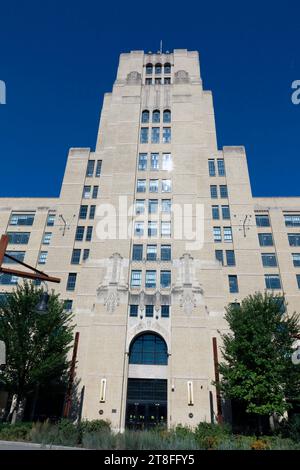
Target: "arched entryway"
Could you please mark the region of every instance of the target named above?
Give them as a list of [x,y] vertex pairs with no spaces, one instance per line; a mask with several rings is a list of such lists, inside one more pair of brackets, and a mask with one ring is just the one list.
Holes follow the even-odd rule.
[[161,336],[152,332],[146,332],[139,335],[132,340],[129,351],[129,371],[127,391],[126,422],[126,427],[133,429],[143,429],[152,428],[158,425],[167,425],[167,374],[168,354],[167,344]]

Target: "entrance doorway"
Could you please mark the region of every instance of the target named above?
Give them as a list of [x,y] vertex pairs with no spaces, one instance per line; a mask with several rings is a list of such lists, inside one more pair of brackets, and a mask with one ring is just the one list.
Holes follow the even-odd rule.
[[150,429],[158,425],[163,426],[167,426],[167,380],[163,379],[129,379],[128,380],[127,407],[126,412],[126,427],[130,429]]

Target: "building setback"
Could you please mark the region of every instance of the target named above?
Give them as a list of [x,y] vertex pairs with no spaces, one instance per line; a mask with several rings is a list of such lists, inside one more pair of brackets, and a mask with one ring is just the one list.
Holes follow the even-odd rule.
[[[228,329],[224,319],[225,306],[257,291],[272,290],[283,295],[290,311],[300,310],[300,198],[256,198],[252,196],[244,147],[226,147],[218,151],[211,91],[203,91],[197,52],[180,49],[168,54],[146,54],[139,50],[121,55],[113,92],[105,94],[95,152],[88,148],[71,148],[59,198],[0,198],[0,231],[9,235],[9,250],[25,262],[62,279],[61,284],[54,287],[74,313],[75,331],[80,332],[76,374],[79,381],[79,393],[84,385],[82,419],[109,419],[114,429],[123,430],[125,426],[150,426],[157,422],[194,426],[201,421],[217,420],[218,411],[215,387],[211,384],[215,377],[213,347],[213,337],[220,348],[220,333]],[[1,296],[12,290],[18,279],[2,274],[0,280]],[[196,240],[190,234],[189,220],[198,228]]]

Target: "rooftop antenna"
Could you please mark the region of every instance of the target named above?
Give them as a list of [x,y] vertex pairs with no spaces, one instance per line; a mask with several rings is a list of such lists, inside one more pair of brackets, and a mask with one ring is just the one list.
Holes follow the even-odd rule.
[[163,48],[163,42],[161,39],[160,44],[160,54],[162,54]]

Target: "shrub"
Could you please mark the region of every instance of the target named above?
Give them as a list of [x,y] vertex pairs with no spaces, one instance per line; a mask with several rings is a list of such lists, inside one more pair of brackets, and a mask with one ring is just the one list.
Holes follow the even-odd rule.
[[79,426],[82,433],[82,434],[87,433],[97,433],[103,431],[110,431],[111,427],[111,425],[109,421],[103,420],[99,419],[101,420],[82,421]]
[[31,440],[34,442],[45,444],[50,444],[71,446],[75,446],[79,444],[80,440],[80,434],[79,430],[71,421],[67,420],[61,420],[58,424],[52,425],[47,421],[43,423],[35,423],[30,434]]
[[221,441],[227,438],[231,435],[231,431],[229,426],[224,424],[218,424],[202,422],[198,424],[195,430],[195,438],[197,443],[201,448],[208,449],[213,449],[217,448]]
[[21,441],[25,441],[30,440],[30,432],[32,427],[32,423],[21,422],[19,423],[12,424],[8,423],[2,423],[0,426],[0,439],[4,440]]
[[253,450],[266,450],[270,449],[270,447],[267,441],[263,439],[257,439],[252,443],[251,448]]

